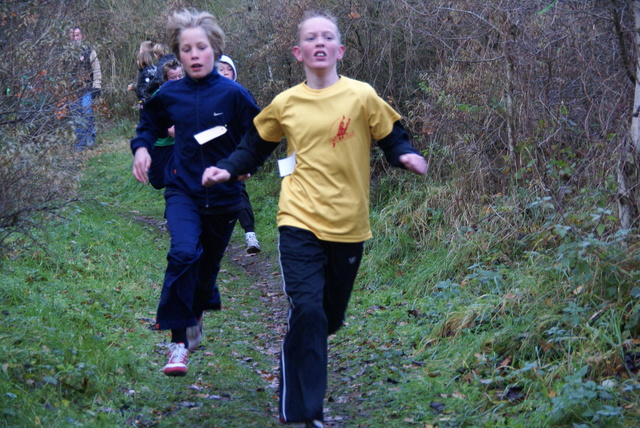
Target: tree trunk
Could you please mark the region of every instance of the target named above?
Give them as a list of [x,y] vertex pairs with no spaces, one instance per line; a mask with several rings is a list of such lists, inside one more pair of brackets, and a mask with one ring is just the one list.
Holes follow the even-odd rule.
[[[640,143],[640,125],[639,121],[640,107],[640,84],[637,78],[635,80],[635,90],[632,119],[628,135],[622,139],[620,146],[620,155],[618,165],[618,212],[621,228],[628,229],[634,227],[638,217],[638,207],[636,193],[638,181],[638,163],[637,159],[638,147]],[[635,37],[637,57],[636,64],[636,76],[640,74],[640,0],[634,0],[633,3],[635,22]]]

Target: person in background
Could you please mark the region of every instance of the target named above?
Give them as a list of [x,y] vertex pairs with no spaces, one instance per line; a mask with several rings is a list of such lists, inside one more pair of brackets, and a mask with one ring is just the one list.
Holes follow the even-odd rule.
[[100,97],[102,77],[100,65],[96,51],[89,45],[84,42],[82,30],[78,27],[73,27],[69,31],[72,47],[71,69],[72,87],[76,100],[69,104],[76,135],[75,147],[77,151],[82,151],[94,145],[96,136],[96,131],[93,107],[94,101]]
[[303,423],[311,427],[323,427],[323,400],[327,389],[328,336],[337,332],[342,325],[350,296],[363,253],[364,242],[372,237],[369,222],[370,144],[375,139],[391,165],[424,175],[429,167],[423,156],[411,146],[409,136],[400,123],[401,116],[379,96],[369,84],[338,75],[337,62],[342,59],[345,51],[335,18],[325,13],[307,12],[298,27],[298,43],[293,49],[293,55],[303,66],[306,80],[280,94],[253,121],[254,126],[231,156],[206,169],[202,178],[203,185],[213,188],[229,180],[233,182],[261,165],[285,136],[288,156],[281,170],[282,180],[277,219],[279,235],[279,252],[285,292],[289,301],[287,331],[282,345],[279,402],[280,421],[284,423]]
[[[255,232],[255,217],[247,190],[243,181],[242,184],[242,195],[245,207],[239,214],[238,220],[245,233],[246,253],[253,254],[261,251],[260,245]],[[237,70],[232,59],[226,55],[222,55],[218,63],[218,70],[221,75],[237,82]]]
[[164,64],[162,69],[163,77],[163,82],[179,80],[184,76],[184,71],[182,65],[179,61],[174,59]]
[[165,63],[172,60],[177,60],[174,54],[170,52],[170,50],[168,46],[162,43],[156,43],[153,47],[153,54],[157,62],[157,66],[155,75],[150,83],[150,89],[151,93],[155,93],[155,92],[163,83],[163,75],[162,68]]
[[[139,54],[145,52],[150,52],[148,53],[153,54],[153,49],[154,43],[151,41],[145,41],[140,44],[138,55]],[[127,87],[127,91],[135,91],[136,89],[136,84],[134,83],[130,83]],[[136,63],[138,59],[138,58],[137,54],[136,57]]]
[[[170,164],[173,151],[175,132],[175,126],[171,126],[167,131],[168,135],[157,140],[152,151],[151,156],[152,160],[150,168],[148,172],[148,178],[150,183],[154,188],[159,189],[165,188],[167,183],[167,177],[169,173],[166,169]],[[174,81],[182,79],[184,75],[184,71],[182,65],[179,61],[174,59],[165,63],[162,68],[163,82]]]
[[237,82],[237,70],[234,62],[230,57],[226,55],[222,55],[218,63],[218,70],[221,75],[230,79]]
[[260,110],[250,93],[240,85],[219,75],[215,65],[225,47],[225,37],[215,18],[209,13],[189,10],[175,11],[168,19],[167,28],[169,32],[171,49],[183,65],[186,76],[180,80],[167,82],[145,104],[135,136],[130,143],[134,157],[132,172],[136,180],[146,185],[152,160],[153,147],[158,139],[167,135],[167,129],[175,124],[175,141],[166,179],[165,198],[165,216],[170,234],[170,248],[167,257],[167,265],[156,318],[156,330],[171,330],[171,340],[163,373],[168,376],[186,376],[188,355],[202,340],[204,311],[221,309],[221,298],[216,283],[221,261],[233,231],[239,212],[243,207],[240,184],[236,182],[210,188],[203,187],[201,179],[206,165],[214,164],[231,154]]
[[137,56],[137,63],[139,71],[138,74],[136,88],[136,94],[138,101],[139,108],[142,109],[144,104],[154,92],[151,91],[151,83],[155,76],[156,71],[156,67],[153,63],[153,57],[151,53],[147,51],[140,51]]
[[148,52],[152,54],[153,54],[153,51],[154,43],[151,41],[148,40],[143,42],[140,45],[139,52]]

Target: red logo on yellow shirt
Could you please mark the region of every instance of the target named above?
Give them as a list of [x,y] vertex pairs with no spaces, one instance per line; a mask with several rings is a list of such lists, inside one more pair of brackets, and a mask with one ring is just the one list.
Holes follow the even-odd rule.
[[[337,123],[338,128],[333,138],[331,138],[332,147],[335,147],[337,142],[345,140],[353,137],[353,132],[348,132],[348,128],[351,121],[351,119],[346,119],[344,115],[342,117],[338,124]],[[332,127],[332,131],[330,131],[332,134],[335,127],[336,121]]]

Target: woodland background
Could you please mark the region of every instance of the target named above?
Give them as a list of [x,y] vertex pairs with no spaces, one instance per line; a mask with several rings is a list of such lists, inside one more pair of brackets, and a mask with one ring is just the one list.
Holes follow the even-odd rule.
[[[228,40],[227,54],[236,60],[241,84],[250,89],[262,107],[277,93],[303,80],[302,70],[291,55],[296,25],[303,10],[314,7],[330,10],[338,17],[347,53],[339,68],[340,73],[368,82],[403,115],[416,144],[431,160],[430,176],[437,182],[449,182],[456,191],[434,204],[462,225],[471,226],[477,205],[520,196],[519,210],[540,197],[560,211],[574,204],[615,209],[616,167],[620,145],[630,126],[635,78],[635,54],[632,2],[614,0],[580,1],[334,1],[131,1],[14,1],[0,3],[0,113],[3,183],[18,183],[25,169],[11,159],[70,138],[69,131],[58,118],[61,102],[65,97],[60,46],[66,43],[66,29],[75,24],[83,27],[86,40],[98,51],[103,71],[103,98],[99,108],[104,127],[114,118],[136,118],[133,96],[124,89],[136,76],[135,55],[141,40],[166,41],[164,26],[169,11],[187,6],[210,10],[219,18]],[[35,192],[28,198],[2,197],[1,226],[15,226],[21,213],[37,208],[38,202],[55,198],[58,183],[51,177],[45,189],[25,175],[21,192]],[[374,171],[381,174],[386,167],[377,158]],[[32,202],[29,206],[19,206],[26,198]],[[599,189],[585,195],[583,188]]]
[[[489,403],[482,413],[490,421],[508,401],[526,407],[533,391],[539,392],[550,427],[564,421],[597,425],[623,414],[637,422],[637,372],[640,365],[640,274],[637,215],[621,222],[620,204],[638,209],[634,195],[638,181],[632,126],[637,70],[635,1],[611,0],[350,0],[160,1],[141,0],[31,1],[13,0],[0,3],[0,249],[4,266],[19,258],[17,248],[48,245],[36,233],[76,202],[79,166],[71,152],[74,135],[65,116],[66,92],[60,47],[67,43],[67,29],[77,24],[98,54],[103,70],[103,95],[98,105],[99,140],[119,128],[123,138],[131,138],[137,115],[134,95],[125,88],[136,79],[135,55],[142,40],[166,41],[164,26],[169,11],[185,7],[205,9],[217,16],[227,36],[227,51],[236,63],[240,81],[264,107],[274,95],[304,79],[291,53],[300,16],[308,7],[330,10],[338,19],[346,52],[338,72],[369,83],[402,114],[415,144],[431,162],[428,178],[423,182],[388,167],[379,151],[372,151],[372,223],[376,240],[361,271],[366,292],[374,294],[394,283],[403,289],[400,300],[414,303],[404,315],[417,322],[413,347],[428,367],[445,345],[472,339],[438,361],[440,367],[460,362],[469,384],[476,380],[489,389],[488,377],[501,388],[501,404]],[[468,358],[460,355],[477,345],[481,351]],[[389,309],[391,304],[380,303],[375,312]],[[483,389],[477,400],[493,396]],[[465,413],[473,419],[477,408]]]

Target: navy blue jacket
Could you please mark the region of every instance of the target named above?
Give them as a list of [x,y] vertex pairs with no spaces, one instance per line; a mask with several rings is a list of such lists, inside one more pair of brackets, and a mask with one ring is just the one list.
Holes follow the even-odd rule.
[[[230,79],[222,77],[215,68],[210,75],[200,80],[194,80],[187,75],[183,79],[165,82],[161,87],[144,105],[135,138],[129,143],[134,154],[139,147],[146,147],[150,154],[157,139],[167,135],[167,129],[175,124],[175,143],[172,164],[168,169],[167,191],[179,190],[191,196],[204,209],[220,212],[242,208],[241,184],[235,180],[209,187],[202,186],[202,175],[205,169],[228,157],[236,148],[245,132],[252,126],[253,119],[260,111],[249,91]],[[219,125],[227,127],[227,133],[200,146],[194,137],[195,134]]]

